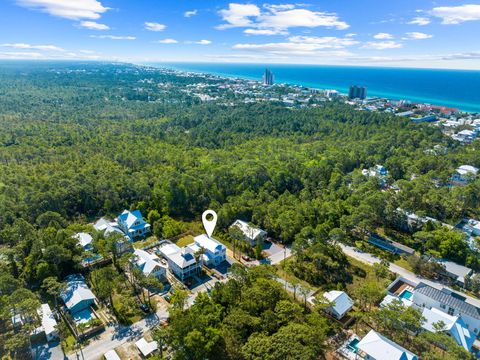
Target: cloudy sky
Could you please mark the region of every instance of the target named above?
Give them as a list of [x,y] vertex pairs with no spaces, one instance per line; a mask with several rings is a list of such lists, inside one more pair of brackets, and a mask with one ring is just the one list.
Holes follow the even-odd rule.
[[144,62],[152,61],[165,62],[177,61],[335,64],[480,69],[480,2],[444,0],[433,1],[413,0],[314,0],[302,2],[240,2],[199,0],[0,0],[0,58],[13,59],[81,59]]

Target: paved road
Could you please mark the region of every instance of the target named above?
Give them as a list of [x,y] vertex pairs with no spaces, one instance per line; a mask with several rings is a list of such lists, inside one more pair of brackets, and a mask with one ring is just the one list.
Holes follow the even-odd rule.
[[90,360],[101,359],[104,353],[117,347],[129,341],[137,340],[142,337],[144,332],[154,327],[159,324],[160,320],[168,318],[168,311],[165,307],[161,307],[156,314],[153,314],[146,318],[129,326],[116,325],[107,327],[105,331],[98,336],[98,338],[93,338],[90,344],[83,348],[81,352],[73,353],[67,359],[74,360],[80,359],[85,360]]
[[59,342],[53,342],[49,343],[38,345],[32,348],[32,358],[35,360],[64,360],[65,356]]
[[[389,270],[412,282],[417,283],[422,282],[428,285],[438,289],[446,288],[454,292],[458,293],[462,296],[466,298],[466,302],[467,302],[480,308],[480,300],[472,297],[468,295],[457,291],[441,283],[424,278],[417,275],[408,270],[397,265],[391,262],[389,266]],[[368,253],[360,251],[353,247],[342,244],[340,246],[345,254],[360,261],[371,265],[375,263],[378,263],[382,260]]]
[[[290,247],[286,247],[284,248],[280,248],[279,251],[276,252],[268,257],[269,260],[271,265],[275,265],[279,263],[285,259],[290,257],[291,255],[291,249]],[[279,247],[281,246],[277,245],[275,245]]]

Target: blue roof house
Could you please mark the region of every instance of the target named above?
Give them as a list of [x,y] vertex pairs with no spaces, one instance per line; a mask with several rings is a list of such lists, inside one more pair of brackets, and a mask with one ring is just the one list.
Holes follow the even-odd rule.
[[125,209],[118,218],[118,227],[131,239],[140,238],[145,236],[149,234],[151,226],[144,220],[142,215],[139,210],[135,210],[131,212]]

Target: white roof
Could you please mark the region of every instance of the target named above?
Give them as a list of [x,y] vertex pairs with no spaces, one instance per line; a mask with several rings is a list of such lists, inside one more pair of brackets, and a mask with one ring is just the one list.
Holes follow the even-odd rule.
[[244,235],[245,236],[252,240],[258,238],[256,237],[262,234],[266,234],[267,233],[263,230],[252,226],[246,222],[238,219],[232,224],[232,228],[234,226],[238,228]]
[[468,174],[477,175],[479,169],[473,166],[469,165],[463,165],[459,167],[456,170],[459,174],[464,175]]
[[101,218],[92,226],[98,231],[104,231],[106,236],[107,235],[113,232],[115,232],[124,235],[123,231],[122,230],[118,228],[118,223],[116,222],[111,222],[105,219],[105,218]]
[[92,291],[89,289],[84,280],[83,277],[76,275],[72,275],[67,278],[67,285],[66,290],[62,292],[61,296],[64,302],[68,309],[71,309],[79,303],[86,300],[95,300],[96,298]]
[[465,129],[465,130],[460,131],[457,135],[473,136],[475,133],[474,131]]
[[330,302],[335,304],[331,305],[335,312],[342,316],[346,313],[351,309],[353,305],[353,301],[346,293],[342,291],[333,290],[323,294],[324,298],[326,298]]
[[441,321],[445,324],[444,331],[448,332],[452,335],[459,345],[463,347],[469,352],[471,348],[476,337],[470,333],[462,319],[456,316],[452,316],[438,309],[434,308],[430,309],[424,307],[422,314],[422,316],[427,320],[422,324],[422,328],[432,332],[436,332],[435,328],[432,325]]
[[447,261],[447,260],[442,259],[437,261],[440,264],[445,266],[446,271],[457,276],[457,281],[464,283],[465,279],[464,278],[469,275],[472,271],[473,270],[469,268],[451,261]]
[[167,244],[160,247],[159,249],[163,256],[174,263],[182,269],[196,263],[194,252],[191,248],[187,246],[183,248],[181,248],[174,244]]
[[108,360],[121,360],[119,356],[118,355],[115,350],[110,350],[104,354],[105,359]]
[[404,348],[373,330],[371,330],[357,345],[358,349],[364,352],[374,359],[383,360],[416,360],[419,358],[417,356]]
[[148,252],[140,249],[136,249],[133,255],[137,256],[136,263],[138,267],[142,269],[143,272],[147,277],[159,267],[165,267],[161,263],[159,258],[157,255],[148,253]]
[[223,244],[216,240],[212,238],[207,236],[206,234],[201,234],[203,235],[196,236],[194,239],[195,244],[197,244],[197,246],[202,247],[209,251],[213,253],[220,251],[221,251],[226,248]]
[[147,356],[158,349],[158,344],[156,341],[148,342],[144,339],[146,338],[142,338],[135,343],[135,344],[143,356]]
[[41,306],[37,311],[41,319],[42,328],[46,335],[53,333],[56,331],[57,322],[48,304],[46,303],[41,305]]
[[84,248],[92,243],[93,239],[91,235],[87,233],[81,232],[74,235],[72,237],[78,240],[78,244]]

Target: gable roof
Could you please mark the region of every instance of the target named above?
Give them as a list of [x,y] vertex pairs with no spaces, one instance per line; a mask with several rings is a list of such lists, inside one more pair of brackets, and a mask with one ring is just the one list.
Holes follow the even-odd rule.
[[455,279],[461,283],[465,283],[465,277],[471,274],[473,270],[467,267],[461,265],[454,262],[443,259],[437,260],[437,264],[438,263],[444,266],[445,266],[446,273],[447,272],[457,277]]
[[145,222],[141,213],[139,210],[135,210],[131,212],[127,210],[124,210],[118,218],[121,222],[125,223],[126,227],[129,229],[133,228],[134,224],[137,220],[141,220],[142,223],[146,223]]
[[375,359],[390,360],[416,360],[419,358],[414,354],[392,341],[378,333],[373,330],[371,330],[357,345],[358,348],[370,356]]
[[88,287],[85,282],[83,277],[80,275],[71,275],[65,279],[67,280],[66,289],[61,293],[61,297],[68,309],[71,309],[81,302],[88,300],[88,301],[97,299],[96,298],[92,291]]
[[174,244],[166,244],[161,246],[159,250],[164,257],[175,264],[182,269],[196,263],[196,260],[194,256],[194,251],[187,246],[183,248],[181,248]]
[[206,249],[207,250],[213,253],[225,249],[224,245],[218,241],[210,237],[209,238],[206,234],[202,234],[200,235],[195,237],[194,240],[195,244]]
[[413,297],[413,301],[415,302],[415,294],[421,294],[448,306],[463,314],[468,315],[476,319],[480,319],[480,309],[469,303],[465,302],[464,297],[462,301],[461,296],[446,289],[443,289],[443,291],[439,290],[421,282],[415,287]]
[[135,343],[135,344],[144,357],[148,356],[150,354],[158,349],[158,345],[157,341],[155,341],[147,342],[142,336],[142,338]]
[[74,235],[72,237],[78,240],[78,244],[84,248],[92,243],[93,239],[91,235],[87,233],[81,232]]
[[149,253],[145,251],[140,249],[136,249],[133,254],[138,257],[135,261],[137,266],[139,267],[146,276],[149,276],[151,273],[156,271],[158,267],[165,268],[160,262],[160,260],[157,255]]
[[43,330],[47,336],[52,333],[56,331],[57,322],[48,304],[46,302],[45,304],[41,304],[41,306],[37,311],[37,312],[41,317],[41,322],[42,326],[41,326]]
[[252,226],[246,222],[239,219],[238,219],[230,226],[233,227],[237,227],[244,235],[245,236],[252,240],[257,238],[257,236],[264,234],[267,232],[263,230]]
[[332,305],[332,309],[340,315],[344,316],[343,315],[351,309],[353,305],[353,301],[346,293],[342,291],[332,290],[333,291],[326,292],[322,295],[330,302],[335,304]]
[[105,235],[107,235],[113,232],[115,232],[124,235],[123,231],[122,230],[118,228],[118,223],[116,222],[111,222],[105,219],[105,218],[101,218],[92,226],[98,231],[104,231]]
[[433,332],[437,332],[432,325],[441,321],[445,324],[444,330],[449,333],[456,341],[459,345],[463,347],[469,352],[475,340],[475,336],[470,333],[470,332],[461,318],[457,316],[452,316],[438,309],[434,308],[430,309],[424,307],[422,315],[426,320],[422,325],[423,329]]

